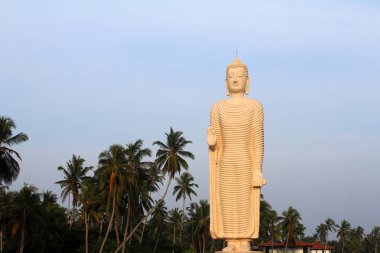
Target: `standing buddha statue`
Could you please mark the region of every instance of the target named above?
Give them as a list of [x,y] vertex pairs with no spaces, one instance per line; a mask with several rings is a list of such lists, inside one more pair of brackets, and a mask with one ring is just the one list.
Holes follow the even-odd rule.
[[212,105],[210,116],[210,126],[207,131],[207,142],[209,146],[210,186],[210,232],[213,239],[224,239],[228,242],[223,252],[250,252],[250,242],[258,237],[259,230],[260,192],[262,186],[266,183],[262,176],[262,167],[264,150],[263,133],[263,107],[257,100],[244,97],[248,93],[250,80],[247,67],[236,58],[226,69],[226,90],[228,98],[220,101]]

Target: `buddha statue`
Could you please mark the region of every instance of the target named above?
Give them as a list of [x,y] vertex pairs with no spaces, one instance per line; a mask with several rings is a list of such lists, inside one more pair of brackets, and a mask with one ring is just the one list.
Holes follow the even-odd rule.
[[210,186],[210,232],[213,239],[226,239],[227,245],[222,252],[251,252],[250,243],[253,239],[257,239],[259,232],[260,191],[262,186],[266,183],[262,176],[262,168],[264,148],[263,135],[263,106],[256,100],[245,97],[248,93],[250,80],[247,67],[236,58],[226,69],[226,92],[229,97],[212,105],[210,116],[210,126],[207,130],[207,142],[209,146]]

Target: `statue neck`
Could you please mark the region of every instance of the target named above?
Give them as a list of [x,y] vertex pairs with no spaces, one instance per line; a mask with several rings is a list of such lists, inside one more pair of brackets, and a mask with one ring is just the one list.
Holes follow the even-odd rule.
[[230,95],[232,99],[234,99],[244,97],[244,92],[239,92],[237,93],[231,93]]

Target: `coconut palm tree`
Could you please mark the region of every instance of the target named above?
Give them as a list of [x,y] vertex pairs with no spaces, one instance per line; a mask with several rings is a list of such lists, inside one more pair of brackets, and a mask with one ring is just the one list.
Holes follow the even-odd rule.
[[272,251],[273,253],[274,242],[280,238],[280,229],[278,225],[279,219],[279,218],[276,211],[274,210],[270,210],[268,214],[269,228],[270,236],[272,244]]
[[20,191],[15,193],[12,203],[8,208],[11,215],[9,218],[9,223],[11,227],[12,235],[19,235],[19,241],[18,252],[21,253],[24,251],[24,244],[27,237],[35,230],[33,229],[39,228],[42,221],[42,211],[41,206],[40,195],[35,187],[31,186],[25,185]]
[[260,223],[259,232],[260,238],[259,242],[262,243],[272,240],[273,242],[274,238],[275,225],[278,221],[277,213],[273,210],[272,211],[272,206],[266,201],[265,201],[262,193],[260,196]]
[[46,247],[49,242],[53,242],[62,241],[62,232],[68,228],[66,227],[67,221],[66,223],[65,209],[57,204],[57,198],[56,194],[55,194],[50,191],[46,191],[42,193],[42,200],[41,204],[42,212],[42,219],[43,221],[41,225],[41,236],[39,242],[41,246],[40,252],[46,252]]
[[380,241],[380,227],[378,226],[374,226],[370,234],[369,235],[370,243],[371,243],[374,250],[374,253],[377,253],[378,251],[378,245]]
[[185,216],[185,208],[186,196],[188,196],[190,200],[192,200],[191,195],[193,195],[197,196],[196,192],[192,189],[195,187],[198,188],[198,185],[194,183],[194,179],[192,175],[187,172],[185,172],[181,174],[179,178],[177,176],[175,179],[177,184],[174,187],[173,191],[173,195],[176,195],[176,201],[178,201],[181,197],[183,200],[182,212],[183,214],[180,229],[180,241],[182,237],[182,234],[183,224]]
[[0,252],[3,252],[3,237],[6,230],[7,224],[10,216],[8,208],[13,200],[13,192],[7,192],[6,189],[9,189],[5,186],[3,186],[0,190]]
[[[151,156],[151,150],[147,148],[142,148],[143,142],[142,140],[138,140],[133,143],[129,143],[125,149],[126,161],[127,161],[126,174],[127,172],[126,200],[128,207],[127,216],[125,225],[123,241],[127,236],[130,229],[132,215],[139,216],[140,204],[143,210],[144,208],[149,209],[151,206],[151,199],[149,195],[149,190],[147,184],[149,169],[154,166],[154,163],[145,161],[142,160]],[[122,248],[122,252],[125,253],[125,243]]]
[[337,236],[341,242],[342,244],[342,253],[346,252],[345,251],[345,243],[349,238],[351,229],[351,225],[348,221],[344,220],[342,220],[340,225],[337,226],[338,228]]
[[190,222],[194,222],[194,241],[198,241],[197,246],[193,247],[195,248],[197,247],[201,253],[205,253],[206,249],[206,243],[208,240],[209,234],[210,220],[209,215],[210,217],[210,208],[209,204],[207,200],[201,200],[200,199],[199,204],[196,203],[192,203],[189,214],[190,218]]
[[327,240],[328,234],[328,228],[326,224],[322,223],[314,230],[316,231],[316,235],[319,241],[323,243],[325,245]]
[[87,178],[86,174],[93,168],[92,166],[84,167],[85,159],[82,158],[73,154],[71,159],[66,164],[66,168],[59,166],[57,171],[63,171],[64,175],[64,179],[56,182],[62,189],[61,197],[63,203],[69,196],[69,206],[68,210],[70,211],[70,193],[72,196],[72,202],[73,210],[71,210],[71,216],[69,220],[71,228],[73,223],[74,217],[73,213],[78,203],[78,199],[79,191],[82,181]]
[[89,220],[92,216],[98,223],[101,217],[99,210],[101,205],[104,198],[103,194],[95,177],[93,177],[83,181],[80,188],[79,201],[82,205],[82,212],[81,217],[84,221],[85,227],[85,247],[86,253],[90,252],[89,251],[88,238],[89,224]]
[[352,229],[350,233],[350,237],[351,249],[352,253],[357,253],[361,252],[362,244],[364,236],[364,229],[360,226],[357,227]]
[[116,210],[118,205],[125,191],[126,184],[126,180],[125,169],[127,166],[127,162],[125,156],[125,151],[122,145],[111,145],[108,150],[103,151],[99,156],[99,168],[95,173],[99,175],[101,182],[101,188],[108,192],[108,199],[109,207],[111,203],[111,214],[108,227],[100,249],[99,253],[103,252],[103,249],[107,240],[110,231],[113,224]]
[[28,140],[28,136],[24,133],[19,133],[15,135],[12,133],[16,126],[13,120],[6,117],[0,116],[0,184],[4,182],[6,184],[11,184],[17,177],[20,171],[20,167],[17,161],[14,157],[15,155],[20,161],[21,158],[18,152],[10,148],[14,145],[24,142]]
[[152,235],[151,236],[155,242],[155,245],[153,251],[155,253],[158,247],[161,238],[161,234],[162,234],[164,229],[163,229],[168,217],[167,207],[165,206],[165,202],[163,201],[156,201],[156,208],[154,213],[152,213],[152,217],[149,221],[149,222],[148,226],[152,228],[149,230]]
[[166,137],[166,142],[164,143],[160,141],[155,141],[152,145],[158,145],[159,149],[157,150],[155,162],[158,168],[162,171],[164,175],[169,174],[169,179],[168,184],[162,197],[154,207],[150,209],[150,210],[144,218],[140,220],[137,224],[131,231],[120,246],[116,249],[115,253],[119,251],[123,246],[127,240],[131,237],[138,228],[155,210],[160,203],[164,200],[166,196],[171,183],[176,173],[180,173],[182,169],[188,170],[188,164],[184,158],[189,158],[194,159],[194,156],[191,152],[184,150],[187,144],[192,143],[192,142],[183,137],[183,132],[179,131],[175,131],[171,127],[169,133],[165,133]]
[[[160,189],[159,184],[163,185],[162,184],[163,177],[160,170],[157,168],[156,164],[153,163],[148,170],[147,174],[145,175],[147,176],[146,181],[146,186],[148,193],[148,197],[150,197],[151,193],[156,192]],[[145,229],[147,219],[145,219],[143,226],[143,227],[140,238],[140,245],[141,245]]]
[[[183,219],[183,212],[178,209],[179,208],[175,208],[171,210],[170,210],[168,214],[169,214],[168,219],[170,225],[172,226],[173,230],[173,237],[172,244],[173,242],[173,247],[175,246],[176,242],[176,238],[177,232],[181,227],[181,223]],[[174,253],[174,248],[173,249],[173,253]]]
[[331,218],[327,218],[324,224],[325,224],[326,230],[326,237],[324,243],[324,252],[326,251],[328,235],[329,231],[330,232],[336,231],[336,226],[335,221]]
[[282,228],[283,234],[286,239],[285,252],[287,253],[287,248],[289,243],[295,243],[296,239],[301,235],[302,235],[304,228],[301,222],[302,219],[299,212],[291,206],[287,210],[283,211],[282,216],[279,217],[280,221],[280,223],[279,223]]

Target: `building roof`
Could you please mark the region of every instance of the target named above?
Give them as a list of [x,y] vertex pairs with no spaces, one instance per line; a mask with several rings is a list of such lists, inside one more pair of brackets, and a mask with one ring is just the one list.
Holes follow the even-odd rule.
[[321,249],[334,250],[334,247],[326,245],[326,246],[317,242],[313,242],[312,245],[311,249]]
[[[289,242],[288,247],[310,247],[310,249],[315,249],[315,250],[319,249],[334,250],[334,247],[333,247],[326,245],[326,246],[320,243],[316,242],[310,243],[302,241],[297,241],[294,243],[290,243]],[[274,242],[275,243],[269,242],[265,242],[267,243],[260,244],[259,247],[285,247],[286,245],[286,243],[282,243]]]

